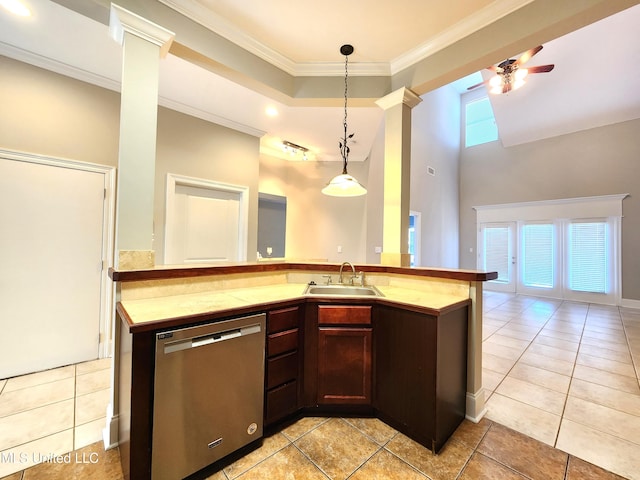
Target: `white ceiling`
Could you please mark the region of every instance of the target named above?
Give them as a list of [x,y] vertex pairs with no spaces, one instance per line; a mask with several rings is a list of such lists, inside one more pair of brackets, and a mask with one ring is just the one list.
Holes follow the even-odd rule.
[[[344,43],[353,43],[356,52],[350,58],[350,75],[391,75],[531,1],[527,0],[398,0],[387,2],[326,0],[322,2],[279,0],[161,0],[165,4],[195,20],[238,45],[292,75],[343,75],[345,63],[338,49]],[[502,142],[507,146],[640,117],[640,94],[637,87],[640,76],[640,41],[637,28],[640,23],[640,5],[629,9],[545,44],[544,49],[528,63],[534,65],[553,63],[557,66],[551,73],[531,75],[523,88],[505,95],[491,96]],[[171,54],[161,62],[160,104],[261,137],[262,151],[278,155],[278,142],[285,139],[309,148],[316,160],[339,160],[337,141],[342,135],[342,107],[293,106],[240,85]],[[108,35],[108,26],[48,0],[26,0],[35,14],[26,21],[0,11],[0,54],[115,90],[119,90],[121,49]],[[350,161],[365,160],[384,115],[379,107],[349,107],[349,130],[356,133]],[[467,86],[480,81],[479,74],[449,87],[464,93]],[[275,106],[280,114],[272,118],[264,114],[267,106]],[[60,3],[72,3],[76,0],[56,0]]]

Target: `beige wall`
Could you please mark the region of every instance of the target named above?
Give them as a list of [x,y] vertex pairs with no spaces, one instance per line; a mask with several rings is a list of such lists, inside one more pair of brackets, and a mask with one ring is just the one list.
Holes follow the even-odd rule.
[[113,166],[117,165],[120,107],[120,94],[0,56],[0,148],[8,149]]
[[[0,56],[0,148],[80,161],[117,166],[120,106],[120,94]],[[259,138],[242,133],[164,108],[159,108],[155,193],[154,242],[157,263],[161,263],[163,256],[166,173],[170,173],[247,186],[250,190],[249,224],[247,259],[255,259],[257,244],[257,205],[259,162]]]
[[257,243],[258,188],[259,164],[259,138],[217,125],[165,108],[159,108],[158,120],[155,195],[155,210],[154,247],[157,263],[161,263],[164,253],[164,236],[166,181],[168,173],[249,187],[249,218],[247,260],[252,261],[256,259]]
[[[367,223],[366,209],[369,195],[350,198],[336,198],[323,195],[321,190],[331,178],[341,173],[342,166],[341,162],[295,162],[263,156],[260,162],[260,192],[287,196],[287,225],[285,254],[288,258],[299,259],[323,259],[333,262],[345,262],[360,263],[365,262],[366,227]],[[350,163],[348,167],[349,173],[369,187],[366,182],[370,161]],[[342,246],[342,253],[337,252],[338,245]]]
[[[452,268],[458,268],[459,252],[458,242],[459,228],[458,222],[460,123],[460,98],[453,88],[446,86],[422,96],[423,101],[413,109],[412,126],[412,154],[410,209],[421,213],[422,221],[421,250],[421,266]],[[435,177],[427,173],[427,167],[435,168]]]
[[[461,150],[460,199],[460,255],[462,268],[476,268],[476,216],[472,206],[626,193],[631,194],[623,202],[622,237],[622,299],[640,300],[640,134],[640,119],[506,148],[503,148],[498,141]],[[469,253],[469,248],[473,248],[474,253]]]

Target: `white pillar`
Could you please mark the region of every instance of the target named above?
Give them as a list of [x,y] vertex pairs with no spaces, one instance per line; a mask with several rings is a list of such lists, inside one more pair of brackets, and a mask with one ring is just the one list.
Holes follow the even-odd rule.
[[123,46],[123,56],[117,196],[116,207],[116,268],[141,268],[155,266],[153,247],[153,217],[159,72],[159,59],[166,54],[174,37],[173,33],[143,18],[112,3],[110,22],[110,35]]
[[[110,34],[123,48],[119,150],[117,173],[115,267],[123,269],[153,267],[155,263],[153,247],[153,215],[155,172],[159,69],[160,58],[166,55],[174,37],[173,33],[115,4],[111,4]],[[112,327],[114,350],[112,360],[111,396],[103,437],[105,447],[109,448],[118,445],[119,398],[117,375],[119,369],[120,325],[114,323]],[[120,300],[120,288],[116,287],[115,302]]]
[[486,412],[485,397],[482,382],[482,340],[483,336],[482,329],[483,295],[483,282],[471,282],[469,295],[472,302],[470,307],[468,328],[467,375],[466,412],[466,418],[477,423],[482,419]]
[[411,109],[421,102],[421,98],[410,90],[404,87],[380,99],[376,102],[385,112],[384,191],[383,224],[383,251],[381,257],[381,263],[385,265],[400,266],[410,266],[410,256],[408,250],[408,235],[410,204],[411,131]]

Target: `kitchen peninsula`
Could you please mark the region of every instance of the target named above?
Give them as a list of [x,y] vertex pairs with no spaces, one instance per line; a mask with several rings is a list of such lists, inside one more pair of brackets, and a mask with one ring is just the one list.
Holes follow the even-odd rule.
[[325,284],[329,274],[336,283],[340,266],[323,263],[296,263],[283,261],[221,266],[161,266],[146,270],[110,271],[111,278],[117,283],[119,339],[117,351],[120,431],[119,441],[125,477],[151,478],[156,334],[164,332],[260,314],[266,317],[264,396],[264,431],[272,431],[284,422],[301,415],[334,413],[376,416],[437,453],[464,417],[477,421],[484,415],[484,399],[481,382],[482,283],[496,278],[496,274],[477,271],[356,265],[356,270],[364,275],[364,284],[375,286],[382,296],[303,295],[308,283]]

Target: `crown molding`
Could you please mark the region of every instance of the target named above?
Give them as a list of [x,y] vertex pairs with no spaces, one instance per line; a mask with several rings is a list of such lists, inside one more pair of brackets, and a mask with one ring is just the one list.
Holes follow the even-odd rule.
[[[238,28],[230,22],[193,0],[158,0],[163,4],[235,44],[287,73],[293,76],[344,76],[344,62],[309,63],[305,62],[296,62],[265,45]],[[357,76],[390,76],[389,64],[385,62],[379,62],[361,63],[355,62],[350,64],[350,75]]]
[[176,101],[166,97],[160,96],[158,100],[159,105],[185,114],[194,117],[243,133],[259,138],[266,134],[264,130],[257,129],[248,125],[229,119],[181,102]]
[[[296,62],[258,41],[225,19],[193,0],[158,0],[174,10],[287,73],[293,76],[340,76],[344,74],[344,64],[340,62],[316,63]],[[426,42],[388,62],[379,62],[355,63],[350,64],[350,75],[359,76],[391,76],[449,46],[463,38],[530,3],[535,0],[497,0]]]
[[121,80],[111,78],[86,70],[37,54],[22,49],[0,41],[0,54],[18,61],[38,67],[65,76],[110,90],[120,92]]
[[[113,91],[120,92],[121,88],[121,81],[110,78],[85,70],[77,68],[59,61],[29,52],[0,41],[0,55],[74,79]],[[158,101],[158,105],[219,125],[257,137],[262,137],[266,132],[195,107],[160,96]]]
[[394,59],[390,63],[390,73],[393,75],[430,56],[464,38],[478,31],[501,18],[508,15],[534,1],[535,0],[500,0],[494,2],[470,16],[450,27],[428,41]]

